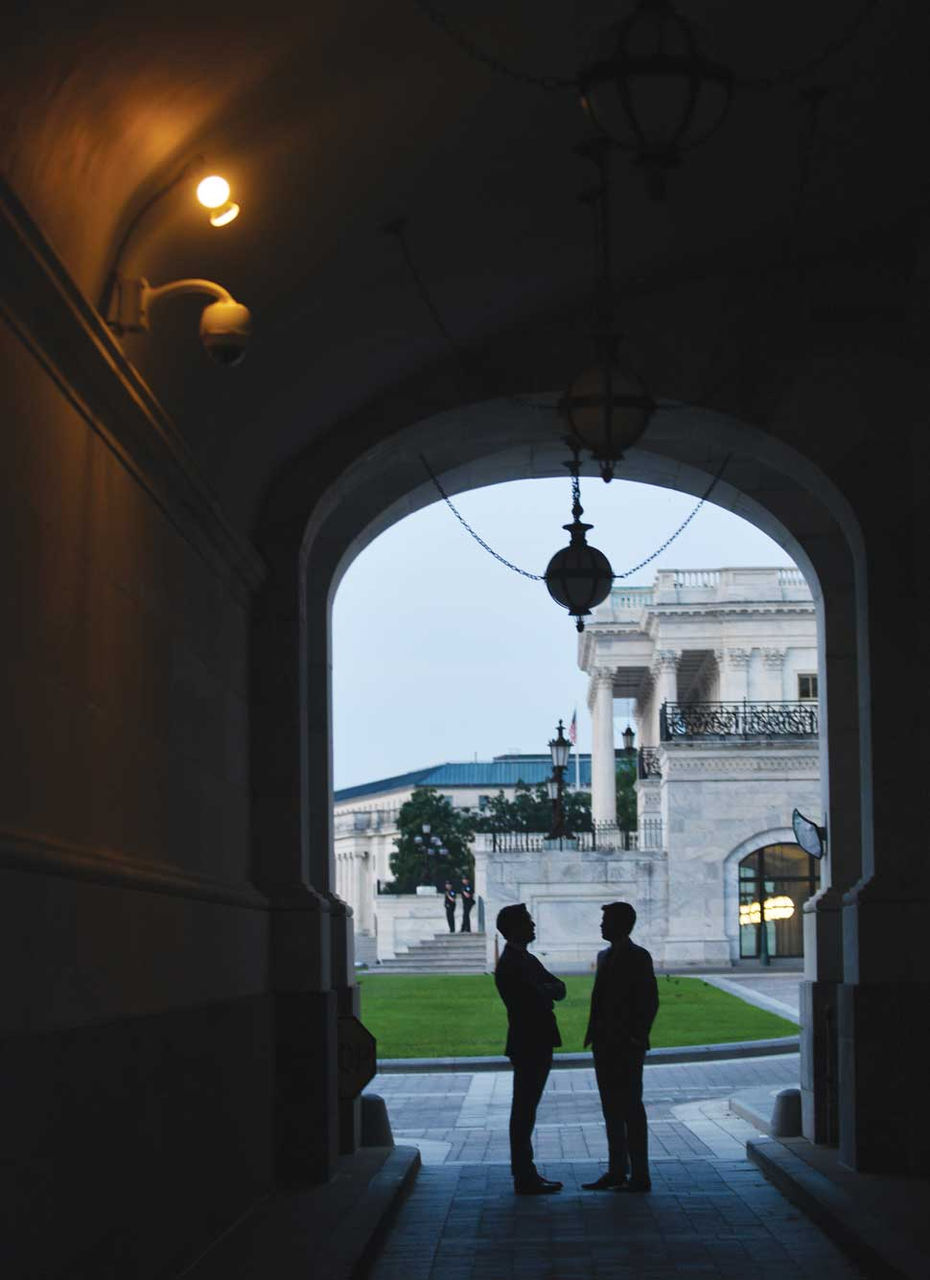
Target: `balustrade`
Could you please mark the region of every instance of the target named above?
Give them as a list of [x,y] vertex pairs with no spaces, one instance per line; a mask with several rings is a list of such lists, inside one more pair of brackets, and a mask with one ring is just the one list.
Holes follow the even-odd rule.
[[663,742],[692,738],[720,738],[809,737],[818,735],[818,705],[811,701],[787,701],[761,702],[760,701],[723,702],[664,703],[660,711],[660,735]]

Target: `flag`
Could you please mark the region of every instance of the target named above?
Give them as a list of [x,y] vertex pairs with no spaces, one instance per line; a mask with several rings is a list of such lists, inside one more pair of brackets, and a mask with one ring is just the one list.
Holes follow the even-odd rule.
[[574,745],[576,743],[577,735],[577,709],[574,709],[569,729],[569,742]]

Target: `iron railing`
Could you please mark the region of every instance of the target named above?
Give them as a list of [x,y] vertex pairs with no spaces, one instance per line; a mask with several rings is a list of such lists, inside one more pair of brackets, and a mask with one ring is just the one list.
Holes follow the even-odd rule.
[[[580,831],[555,842],[557,848],[574,849],[597,852],[630,852],[662,849],[662,823],[660,818],[644,819],[639,830],[624,830],[614,823],[595,823],[592,829]],[[548,833],[542,831],[488,832],[492,850],[496,852],[539,852],[549,839]]]
[[720,738],[809,737],[818,735],[818,704],[811,701],[788,701],[762,702],[745,700],[740,702],[724,702],[664,703],[660,711],[660,735],[663,742],[692,738]]

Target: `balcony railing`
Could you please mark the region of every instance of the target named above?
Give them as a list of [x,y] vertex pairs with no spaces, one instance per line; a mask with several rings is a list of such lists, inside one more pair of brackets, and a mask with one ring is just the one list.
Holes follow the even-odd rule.
[[[578,832],[560,842],[566,849],[610,853],[660,850],[662,846],[662,823],[660,818],[645,819],[637,832],[624,830],[614,823],[597,823],[592,829]],[[490,832],[486,837],[492,850],[498,852],[538,852],[544,848],[549,838],[546,832]]]
[[818,735],[818,704],[812,701],[780,701],[772,702],[743,701],[739,702],[698,702],[686,704],[665,703],[660,710],[660,736],[664,743],[683,739],[793,737],[809,737]]

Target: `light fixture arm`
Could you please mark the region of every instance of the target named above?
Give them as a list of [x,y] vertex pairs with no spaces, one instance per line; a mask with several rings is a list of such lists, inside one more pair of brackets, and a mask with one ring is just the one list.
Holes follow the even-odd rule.
[[129,332],[149,332],[149,312],[152,305],[165,298],[195,294],[206,295],[219,302],[234,303],[233,297],[224,287],[206,279],[186,278],[153,288],[145,278],[118,277],[111,301],[110,313],[107,317],[107,324],[118,334]]

